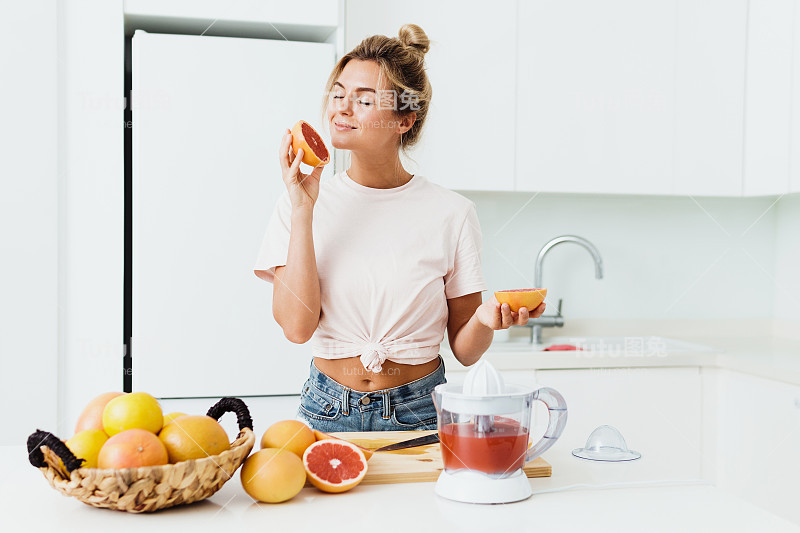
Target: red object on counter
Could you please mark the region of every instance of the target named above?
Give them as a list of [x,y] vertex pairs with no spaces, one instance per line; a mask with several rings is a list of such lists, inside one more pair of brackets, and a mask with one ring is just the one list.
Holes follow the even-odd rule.
[[557,345],[552,345],[544,349],[543,351],[582,351],[582,348],[573,345],[565,344],[555,344]]

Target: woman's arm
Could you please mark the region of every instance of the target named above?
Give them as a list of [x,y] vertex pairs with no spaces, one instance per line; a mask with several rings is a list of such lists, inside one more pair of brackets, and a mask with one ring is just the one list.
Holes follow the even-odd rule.
[[313,206],[306,208],[293,208],[291,218],[291,230],[287,260],[287,265],[276,267],[273,291],[273,315],[282,328],[287,339],[295,343],[302,344],[309,340],[318,326],[320,315],[320,289],[312,233],[312,224]]
[[465,366],[469,366],[477,362],[486,351],[493,340],[493,330],[477,321],[475,314],[476,309],[481,305],[481,293],[473,293],[447,300],[449,313],[447,329],[450,346],[456,359]]
[[500,304],[493,295],[486,303],[481,303],[481,293],[474,293],[447,300],[449,313],[447,330],[450,346],[456,359],[464,365],[469,366],[477,362],[487,350],[492,342],[494,330],[506,329],[513,325],[525,325],[529,318],[539,318],[543,313],[546,306],[544,302],[529,314],[528,308],[521,307],[518,312],[512,312],[507,304]]

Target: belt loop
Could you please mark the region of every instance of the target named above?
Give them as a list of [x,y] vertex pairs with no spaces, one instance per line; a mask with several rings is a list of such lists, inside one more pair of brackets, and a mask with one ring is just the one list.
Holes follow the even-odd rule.
[[384,406],[383,413],[383,419],[390,419],[391,415],[390,395],[389,391],[383,391],[383,401]]
[[345,416],[349,416],[349,395],[350,389],[346,387],[343,387],[342,400],[342,412]]

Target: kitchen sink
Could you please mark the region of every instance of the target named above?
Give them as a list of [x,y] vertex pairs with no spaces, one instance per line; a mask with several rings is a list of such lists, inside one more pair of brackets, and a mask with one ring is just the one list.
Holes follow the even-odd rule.
[[544,338],[542,344],[536,345],[530,343],[529,338],[525,336],[492,343],[488,351],[509,352],[546,352],[546,348],[556,345],[570,345],[585,351],[601,354],[616,355],[628,355],[655,356],[673,353],[704,352],[711,352],[714,348],[675,339],[657,336],[611,336],[607,337],[597,336],[586,337],[574,336],[560,336]]

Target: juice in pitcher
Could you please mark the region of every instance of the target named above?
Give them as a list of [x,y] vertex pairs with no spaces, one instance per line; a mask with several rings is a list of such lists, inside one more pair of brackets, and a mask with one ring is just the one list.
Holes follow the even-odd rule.
[[474,422],[445,424],[439,428],[440,444],[444,466],[447,470],[470,469],[493,475],[505,475],[513,473],[524,465],[529,438],[528,430],[517,421],[506,417],[495,416],[491,430],[486,432],[480,431]]

